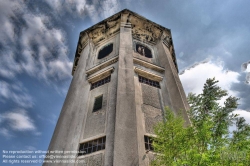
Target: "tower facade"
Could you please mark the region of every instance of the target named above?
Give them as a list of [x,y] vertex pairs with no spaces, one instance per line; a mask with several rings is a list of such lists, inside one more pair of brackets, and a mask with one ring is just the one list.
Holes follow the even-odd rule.
[[[181,111],[184,119],[189,123],[188,117],[186,111],[188,107],[184,91],[179,78],[173,43],[170,30],[154,23],[139,15],[128,10],[124,10],[81,32],[78,43],[72,72],[73,78],[58,121],[49,147],[49,151],[80,151],[75,156],[75,163],[58,163],[58,165],[121,166],[147,166],[153,154],[151,144],[150,137],[154,136],[153,127],[156,123],[162,120],[164,107],[167,106],[176,113]],[[50,165],[48,162],[43,165]]]

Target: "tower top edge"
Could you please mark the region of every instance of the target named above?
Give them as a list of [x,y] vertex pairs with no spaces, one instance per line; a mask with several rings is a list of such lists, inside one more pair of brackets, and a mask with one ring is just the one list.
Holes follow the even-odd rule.
[[89,31],[93,29],[97,26],[102,24],[108,21],[112,18],[118,16],[122,14],[130,14],[135,16],[143,20],[144,21],[149,22],[155,26],[160,28],[160,29],[169,31],[170,35],[171,33],[171,29],[165,27],[148,19],[143,16],[142,16],[139,14],[128,9],[125,9],[121,10],[122,11],[116,13],[101,21],[82,31],[79,33],[82,34]]
[[115,14],[84,30],[80,32],[77,46],[73,65],[72,72],[73,76],[75,71],[83,49],[89,44],[93,44],[93,46],[97,46],[111,37],[116,36],[119,32],[121,27],[128,27],[132,29],[132,37],[137,40],[154,45],[161,41],[167,46],[171,53],[174,60],[175,65],[178,71],[175,54],[174,51],[174,47],[172,41],[172,37],[171,30],[160,25],[138,14],[127,9],[124,9],[119,12]]

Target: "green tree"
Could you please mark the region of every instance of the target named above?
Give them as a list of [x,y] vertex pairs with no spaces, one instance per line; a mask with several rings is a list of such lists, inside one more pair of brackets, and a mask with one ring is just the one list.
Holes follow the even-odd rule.
[[[156,155],[155,160],[151,162],[151,165],[156,166],[218,166],[223,165],[238,166],[242,165],[243,166],[250,165],[250,125],[246,123],[244,117],[238,117],[239,115],[232,113],[238,106],[237,102],[239,99],[228,95],[227,91],[223,90],[216,84],[219,82],[214,79],[208,79],[204,85],[202,93],[197,95],[195,94],[189,94],[187,98],[190,106],[188,113],[191,124],[188,126],[184,126],[184,121],[181,115],[176,115],[168,108],[166,108],[164,116],[164,121],[155,126],[155,134],[158,136],[152,140],[154,140],[153,144]],[[229,131],[229,126],[234,124],[236,125],[236,130],[231,133]],[[219,103],[224,97],[227,97],[222,107]]]

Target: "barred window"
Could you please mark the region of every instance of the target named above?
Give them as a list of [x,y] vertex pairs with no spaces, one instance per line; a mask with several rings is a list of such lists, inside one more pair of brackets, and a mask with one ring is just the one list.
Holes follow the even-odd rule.
[[105,46],[99,51],[98,55],[98,59],[101,59],[109,55],[113,50],[113,43],[109,44]]
[[91,84],[91,90],[100,86],[109,82],[110,82],[111,76],[109,76],[105,78],[96,82]]
[[145,135],[144,138],[145,145],[145,149],[149,151],[154,151],[154,149],[152,145],[153,142],[151,137]]
[[79,151],[78,156],[80,156],[92,153],[98,151],[105,149],[106,136],[93,140],[89,141],[90,142],[81,143],[79,147]]
[[95,100],[93,110],[93,112],[95,112],[101,109],[102,107],[103,95],[96,97]]
[[159,82],[151,80],[141,76],[139,76],[139,82],[150,85],[150,86],[154,86],[155,87],[160,88],[160,86]]

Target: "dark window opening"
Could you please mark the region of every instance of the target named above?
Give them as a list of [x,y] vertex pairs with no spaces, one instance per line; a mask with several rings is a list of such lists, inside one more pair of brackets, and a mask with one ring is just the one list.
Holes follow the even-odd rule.
[[136,50],[139,54],[148,58],[152,58],[152,54],[150,49],[140,44],[136,44]]
[[109,44],[104,47],[99,51],[98,55],[98,59],[101,59],[109,55],[113,50],[113,43]]
[[110,82],[111,76],[109,76],[105,78],[96,82],[91,84],[91,90],[100,86],[109,82]]
[[144,136],[145,148],[147,151],[154,151],[154,149],[152,145],[153,141],[151,137],[147,136]]
[[103,95],[96,97],[95,100],[94,105],[93,112],[95,112],[101,109],[102,107]]
[[102,137],[94,140],[88,141],[90,142],[81,143],[79,147],[79,151],[78,156],[89,154],[97,151],[105,149],[106,136],[104,137]]
[[160,86],[159,82],[151,80],[141,76],[139,76],[139,82],[150,85],[151,86],[155,87],[160,88]]

